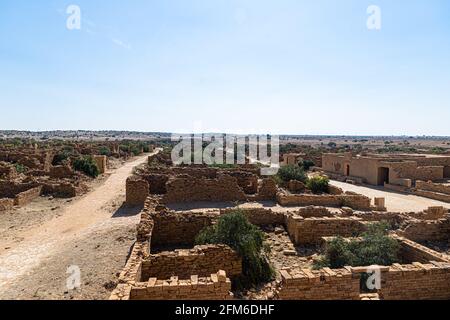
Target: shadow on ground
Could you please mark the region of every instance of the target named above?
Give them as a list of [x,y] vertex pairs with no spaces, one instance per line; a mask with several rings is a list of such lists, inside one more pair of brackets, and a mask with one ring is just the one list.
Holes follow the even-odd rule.
[[132,206],[126,205],[124,202],[121,207],[116,210],[112,216],[112,218],[128,217],[137,215],[143,210],[143,206]]

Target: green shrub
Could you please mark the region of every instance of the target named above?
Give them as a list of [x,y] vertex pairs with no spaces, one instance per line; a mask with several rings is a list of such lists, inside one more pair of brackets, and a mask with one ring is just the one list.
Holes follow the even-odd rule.
[[311,167],[315,166],[315,163],[311,160],[305,160],[300,163],[299,162],[300,167],[302,167],[304,171],[308,171]]
[[98,151],[99,155],[101,155],[109,157],[111,155],[111,151],[109,147],[105,146],[100,146],[102,147],[99,147]]
[[26,167],[24,165],[20,164],[16,164],[14,165],[17,173],[25,173],[26,171]]
[[328,193],[329,191],[329,178],[324,176],[315,176],[307,180],[306,187],[309,189],[314,193],[316,194],[321,193]]
[[298,166],[290,165],[286,166],[284,166],[279,169],[277,174],[280,179],[284,182],[288,182],[292,180],[296,180],[301,181],[305,183],[307,180],[307,176],[304,170]]
[[241,211],[237,210],[235,212],[221,216],[216,224],[206,228],[200,232],[196,239],[196,244],[200,245],[205,244],[224,244],[229,246],[236,251],[242,259],[243,274],[233,281],[234,287],[238,290],[247,289],[264,282],[270,281],[274,277],[274,272],[267,260],[265,254],[268,250],[264,243],[264,233],[258,228],[249,222],[245,216]]
[[99,174],[99,170],[96,163],[95,162],[92,157],[88,156],[89,157],[85,157],[79,158],[74,160],[72,164],[73,168],[77,171],[83,172],[85,174],[91,177],[96,178]]
[[390,227],[389,223],[385,222],[379,222],[368,225],[368,230],[362,234],[361,239],[353,239],[347,240],[341,237],[337,237],[327,244],[327,248],[325,254],[315,263],[314,267],[318,269],[324,267],[337,268],[341,268],[345,266],[362,266],[379,265],[388,266],[399,262],[399,252],[400,246],[398,241],[388,236],[388,232]]

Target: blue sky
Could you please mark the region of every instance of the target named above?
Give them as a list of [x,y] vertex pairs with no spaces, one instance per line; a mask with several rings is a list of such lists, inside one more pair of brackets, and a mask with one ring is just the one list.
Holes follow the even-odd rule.
[[[69,129],[107,129],[190,132],[194,130],[250,133],[394,135],[450,135],[450,2],[446,0],[339,0],[302,1],[298,0],[83,0],[61,1],[1,0],[0,7],[0,128],[38,130]],[[66,8],[73,3],[81,8],[81,30],[67,30],[66,25]],[[382,28],[378,31],[368,30],[366,25],[368,5],[377,5],[381,8]]]

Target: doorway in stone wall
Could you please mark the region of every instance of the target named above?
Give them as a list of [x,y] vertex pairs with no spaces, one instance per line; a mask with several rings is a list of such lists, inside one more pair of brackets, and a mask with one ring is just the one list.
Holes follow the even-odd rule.
[[448,179],[449,177],[450,179],[450,166],[444,166],[444,178]]
[[389,184],[389,168],[381,167],[379,168],[378,169],[378,185],[383,186],[384,186],[385,182],[387,184]]
[[350,176],[350,165],[347,164],[346,167],[346,176]]

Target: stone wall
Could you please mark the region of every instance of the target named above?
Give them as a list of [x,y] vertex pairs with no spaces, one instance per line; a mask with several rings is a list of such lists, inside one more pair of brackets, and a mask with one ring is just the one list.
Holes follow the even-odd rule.
[[135,206],[144,205],[145,201],[149,194],[149,183],[140,177],[136,176],[130,176],[126,181],[126,204],[131,206]]
[[182,279],[186,279],[193,275],[205,277],[222,269],[231,277],[242,274],[242,263],[236,252],[229,247],[224,245],[208,245],[206,246],[197,246],[193,249],[179,250],[150,255],[149,258],[143,260],[142,265],[141,274],[142,280],[146,281],[150,278],[168,279],[173,276],[177,276]]
[[447,217],[447,219],[431,220],[425,220],[411,219],[403,226],[401,230],[397,231],[399,235],[411,240],[418,242],[427,241],[448,241],[450,234],[450,221]]
[[28,204],[35,199],[41,195],[42,190],[42,186],[38,186],[18,194],[16,196],[14,199],[14,205],[19,206],[24,206]]
[[416,189],[411,192],[415,195],[432,199],[444,202],[450,203],[450,195],[436,192],[431,191],[427,191],[418,189]]
[[410,263],[417,262],[423,263],[427,263],[430,261],[447,262],[447,256],[445,255],[430,249],[415,242],[401,237],[397,237],[400,241],[401,246],[400,249],[400,255],[403,261]]
[[410,265],[401,265],[397,264],[390,267],[389,272],[382,272],[381,290],[379,290],[380,298],[387,300],[424,300],[439,299],[446,300],[450,299],[450,263],[446,262],[433,262],[426,264],[422,264],[418,262]]
[[304,218],[300,216],[292,216],[287,219],[287,224],[288,232],[292,240],[295,245],[308,245],[319,244],[322,240],[323,237],[335,236],[352,237],[359,235],[362,232],[366,230],[366,226],[361,219],[354,217],[345,218],[337,217],[309,218]]
[[100,174],[104,174],[106,172],[107,168],[107,157],[103,155],[97,155],[93,157],[93,158],[97,165]]
[[69,178],[73,176],[74,174],[73,170],[68,166],[64,166],[62,165],[60,166],[53,166],[50,168],[49,175],[52,178],[61,179],[65,178]]
[[12,209],[14,205],[14,199],[6,198],[1,198],[0,201],[0,211],[4,211]]
[[[258,226],[277,225],[285,225],[286,223],[285,213],[275,212],[270,209],[260,208],[239,208],[240,211],[243,212],[249,221],[251,223]],[[236,210],[236,208],[231,209],[221,209],[219,214],[227,214],[232,212]]]
[[284,300],[359,300],[360,290],[360,275],[355,275],[350,271],[346,269],[333,269],[326,268],[319,270],[302,269],[290,270],[291,271],[281,270],[281,276],[282,282],[278,296]]
[[[179,279],[175,276],[167,280],[159,280],[156,278],[151,278],[148,282],[142,283],[138,283],[130,288],[129,300],[225,300],[232,299],[231,288],[231,281],[226,276],[224,270],[217,273],[212,274],[208,277],[199,277],[194,275],[187,279]],[[121,299],[116,293],[111,299]]]
[[345,194],[341,195],[325,195],[303,194],[290,194],[279,192],[277,196],[278,203],[283,206],[308,206],[313,205],[320,206],[335,207],[339,207],[346,206],[358,210],[371,210],[371,199],[362,195]]
[[213,216],[201,213],[197,214],[191,213],[176,212],[160,211],[161,212],[156,212],[151,215],[154,224],[151,241],[152,246],[174,246],[181,245],[179,246],[193,245],[195,241],[195,238],[201,230],[212,224]]
[[47,183],[43,183],[43,188],[42,193],[46,195],[51,195],[58,198],[69,198],[76,197],[79,192],[78,191],[76,186],[68,182],[59,183],[55,183],[49,182]]
[[239,186],[236,178],[224,174],[220,174],[217,179],[195,178],[191,176],[180,176],[170,179],[166,186],[167,192],[163,198],[163,203],[178,203],[202,201],[220,202],[229,201],[246,201],[246,196],[242,189]]

